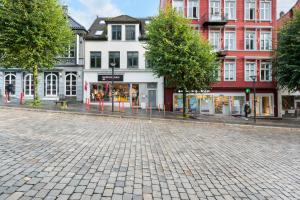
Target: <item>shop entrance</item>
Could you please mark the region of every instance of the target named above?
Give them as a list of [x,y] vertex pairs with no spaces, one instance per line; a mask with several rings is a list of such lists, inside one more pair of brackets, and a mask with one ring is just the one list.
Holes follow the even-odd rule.
[[156,90],[148,90],[148,105],[152,107],[153,108],[157,107],[156,106],[156,92],[157,94]]
[[300,108],[300,100],[296,100],[298,101],[295,101],[295,107],[298,111]]

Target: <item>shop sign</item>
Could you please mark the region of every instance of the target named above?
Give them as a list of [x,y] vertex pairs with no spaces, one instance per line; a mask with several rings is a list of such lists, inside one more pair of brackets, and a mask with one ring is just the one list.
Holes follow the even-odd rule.
[[123,75],[114,75],[114,78],[113,77],[112,75],[98,75],[98,80],[99,82],[104,81],[112,81],[114,79],[114,81],[122,81],[124,80]]

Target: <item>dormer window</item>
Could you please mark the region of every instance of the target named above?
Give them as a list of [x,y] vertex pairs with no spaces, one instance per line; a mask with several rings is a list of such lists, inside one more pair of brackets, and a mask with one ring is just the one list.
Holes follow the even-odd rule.
[[112,40],[121,40],[122,38],[122,29],[121,25],[112,25]]
[[105,24],[105,22],[106,21],[102,20],[98,23],[101,25]]
[[98,36],[102,35],[103,33],[103,31],[96,31],[95,35]]
[[126,28],[126,40],[135,40],[135,35],[136,37],[135,30],[135,25],[126,25],[125,30]]

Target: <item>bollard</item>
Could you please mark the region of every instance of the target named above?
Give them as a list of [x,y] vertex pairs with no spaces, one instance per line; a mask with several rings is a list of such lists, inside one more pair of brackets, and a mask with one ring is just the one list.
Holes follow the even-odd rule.
[[99,111],[101,111],[102,107],[101,99],[99,99],[99,109],[98,107]]
[[20,94],[20,105],[24,104],[23,103],[24,93],[22,91]]
[[124,100],[123,102],[122,100],[122,111],[125,112]]
[[118,112],[121,112],[120,105],[120,101],[119,99],[118,106]]
[[158,110],[160,114],[160,104],[158,104]]
[[101,99],[102,104],[101,102],[102,106],[102,112],[104,112],[104,99]]
[[166,110],[165,103],[163,107],[164,112],[164,116],[165,118]]
[[151,121],[152,113],[152,105],[150,104],[149,110],[150,108],[149,112],[149,116]]

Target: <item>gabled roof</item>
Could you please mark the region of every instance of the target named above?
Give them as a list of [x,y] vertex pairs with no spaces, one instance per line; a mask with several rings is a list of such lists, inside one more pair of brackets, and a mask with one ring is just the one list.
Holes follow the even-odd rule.
[[127,15],[120,15],[122,16],[112,17],[114,18],[98,17],[96,18],[90,28],[89,27],[88,33],[85,38],[87,40],[107,40],[107,24],[139,24],[140,26],[140,40],[144,38],[145,36],[145,31],[146,21],[150,21],[151,20],[150,16],[149,18],[134,18]]
[[69,15],[68,14],[68,19],[70,27],[74,30],[82,30],[86,31],[85,27],[80,24],[74,19]]
[[127,15],[122,15],[115,17],[111,18],[107,18],[106,21],[107,24],[112,23],[134,23],[139,24],[140,22],[140,20],[129,16]]

